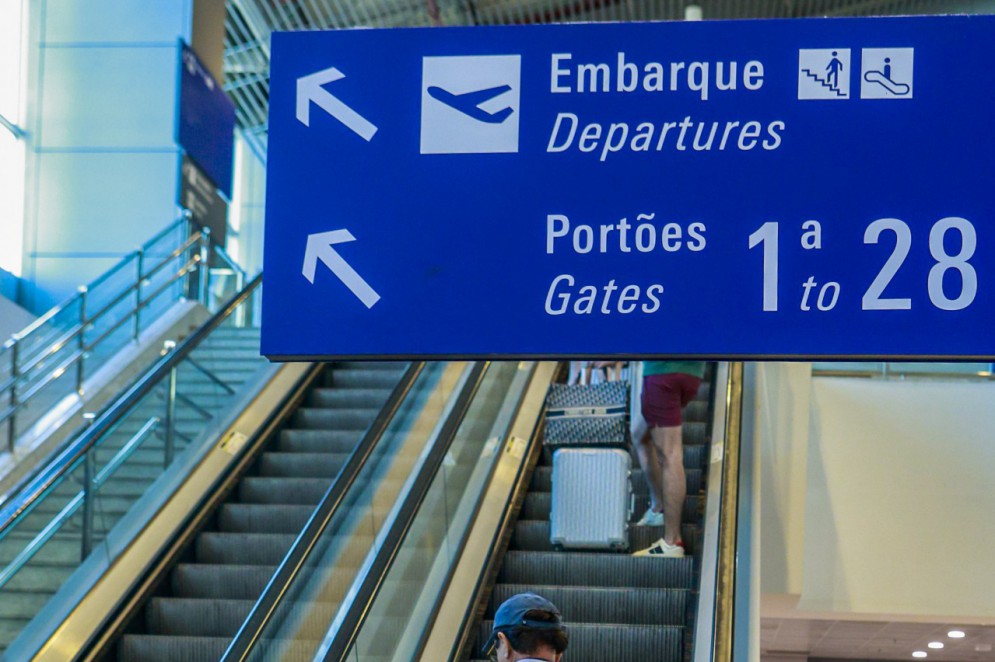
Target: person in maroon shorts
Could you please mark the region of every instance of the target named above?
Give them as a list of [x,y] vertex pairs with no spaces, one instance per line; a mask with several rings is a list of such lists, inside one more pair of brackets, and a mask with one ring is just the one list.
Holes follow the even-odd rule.
[[643,363],[642,414],[649,428],[649,438],[635,439],[637,453],[652,494],[651,509],[642,519],[642,523],[659,523],[658,505],[662,501],[664,536],[650,547],[636,552],[635,556],[684,557],[684,547],[681,531],[682,511],[686,493],[686,479],[683,460],[682,425],[682,410],[696,395],[704,374],[705,363],[696,361],[652,361]]

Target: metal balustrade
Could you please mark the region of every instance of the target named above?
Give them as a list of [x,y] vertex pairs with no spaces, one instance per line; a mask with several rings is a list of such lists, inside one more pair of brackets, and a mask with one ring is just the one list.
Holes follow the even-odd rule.
[[223,299],[242,289],[246,274],[211,238],[209,228],[194,228],[188,214],[184,214],[90,284],[80,287],[75,295],[46,313],[22,331],[10,337],[0,348],[0,445],[13,453],[19,437],[68,395],[84,396],[84,382],[114,354],[132,342],[170,307],[184,298],[198,300],[209,308],[213,308],[212,277],[224,285],[217,299]]
[[[262,277],[258,275],[206,323],[179,344],[167,341],[161,357],[127,391],[97,415],[86,415],[90,425],[72,440],[7,503],[0,507],[0,599],[10,606],[0,617],[0,653],[41,607],[154,486],[184,450],[211,441],[211,425],[222,418],[267,374],[267,362],[259,354],[259,301]],[[116,553],[112,544],[103,553]]]

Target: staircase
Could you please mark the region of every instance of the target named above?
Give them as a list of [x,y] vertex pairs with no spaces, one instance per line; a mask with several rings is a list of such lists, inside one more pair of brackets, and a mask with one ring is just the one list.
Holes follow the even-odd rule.
[[839,97],[845,97],[848,95],[842,91],[837,87],[839,86],[829,83],[827,79],[823,78],[809,69],[801,69],[802,73],[816,82],[823,87],[835,93]]
[[[560,610],[569,635],[569,645],[563,662],[602,662],[606,660],[652,660],[660,662],[683,662],[690,647],[700,564],[704,475],[709,455],[707,423],[711,385],[709,378],[702,383],[696,399],[684,410],[683,442],[688,495],[683,512],[683,538],[688,554],[684,559],[635,557],[628,554],[579,551],[555,551],[550,543],[551,465],[547,451],[534,472],[484,616],[469,655],[474,660],[481,657],[480,645],[490,636],[495,609],[509,596],[530,590],[551,600]],[[638,526],[630,523],[630,552],[647,547],[663,536],[663,527]],[[649,506],[648,487],[634,457],[632,483],[636,503],[632,520],[638,519]]]

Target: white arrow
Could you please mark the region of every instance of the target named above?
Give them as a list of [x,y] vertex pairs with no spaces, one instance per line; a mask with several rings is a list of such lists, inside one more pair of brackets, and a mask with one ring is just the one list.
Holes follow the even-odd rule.
[[315,103],[350,129],[369,142],[379,129],[324,89],[322,85],[339,80],[345,77],[337,68],[332,67],[297,79],[296,114],[297,119],[305,125],[309,127],[311,102]]
[[368,309],[373,307],[382,297],[333,249],[331,245],[354,241],[355,237],[346,229],[310,234],[308,238],[302,272],[303,276],[313,284],[318,259],[322,260],[329,268]]

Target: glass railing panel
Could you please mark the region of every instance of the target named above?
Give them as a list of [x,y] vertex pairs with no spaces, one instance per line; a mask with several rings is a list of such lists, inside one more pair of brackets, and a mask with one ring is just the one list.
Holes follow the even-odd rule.
[[87,445],[85,453],[55,475],[58,479],[9,523],[0,522],[0,602],[10,607],[0,610],[0,649],[12,640],[83,561],[132,510],[170,465],[187,452],[196,452],[213,442],[236,405],[268,374],[266,361],[260,354],[258,327],[251,324],[262,290],[258,287],[141,398],[132,404],[113,425]]
[[81,560],[82,550],[82,498],[77,498],[83,482],[84,458],[79,458],[48,490],[33,506],[19,517],[17,525],[0,532],[0,604],[3,608],[0,612],[0,651],[8,645],[67,579]]
[[[91,318],[102,313],[102,317],[110,316],[116,319],[124,316],[119,313],[115,315],[112,311],[115,303],[122,299],[134,307],[134,294],[128,294],[137,279],[139,262],[136,251],[124,257],[115,267],[106,272],[86,287],[86,308],[87,316]],[[120,310],[128,310],[122,306]]]
[[[64,399],[76,393],[79,380],[77,365],[73,360],[78,354],[79,350],[74,340],[66,344],[53,346],[41,356],[37,356],[30,364],[30,370],[21,376],[15,389],[8,389],[5,394],[8,407],[5,412],[15,412],[9,406],[16,403],[16,415],[11,416],[3,422],[4,441],[8,442],[11,436],[15,439],[27,431],[44,417],[57,414]],[[2,449],[6,450],[9,446],[5,444]]]
[[447,408],[458,394],[458,388],[469,367],[464,363],[430,363],[425,366],[339,507],[307,558],[295,581],[277,607],[250,656],[254,660],[267,660],[289,655],[313,656],[367,555],[376,543],[376,538],[419,458],[434,437]]
[[349,659],[412,659],[457,557],[493,464],[499,456],[498,449],[503,448],[509,428],[533,370],[532,363],[502,362],[491,365],[470,408],[461,424],[440,470],[436,475],[374,603],[358,634]]
[[90,321],[85,327],[82,337],[87,353],[82,362],[84,380],[89,378],[107,362],[111,357],[135,338],[132,320],[136,302],[135,284],[137,279],[138,259],[134,254],[121,262],[121,268],[97,285],[89,288],[85,295],[87,317]]
[[82,299],[78,295],[69,299],[62,308],[45,315],[33,330],[18,339],[18,359],[19,365],[26,365],[36,356],[41,353],[80,323]]

